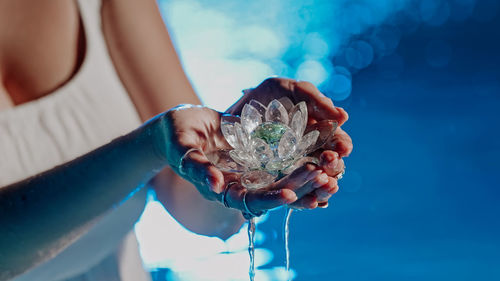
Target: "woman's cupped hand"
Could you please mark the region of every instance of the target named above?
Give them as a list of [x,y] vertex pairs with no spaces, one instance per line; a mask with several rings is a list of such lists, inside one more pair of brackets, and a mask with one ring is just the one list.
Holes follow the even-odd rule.
[[157,143],[158,153],[164,155],[168,163],[174,171],[193,184],[206,199],[222,201],[229,207],[257,214],[284,205],[302,209],[311,209],[328,206],[328,199],[339,190],[338,179],[345,169],[343,158],[351,153],[353,145],[350,136],[339,127],[347,121],[349,115],[341,108],[337,107],[311,83],[282,78],[269,78],[253,89],[247,89],[239,100],[224,113],[239,116],[244,105],[254,99],[266,105],[274,99],[286,97],[295,103],[306,101],[308,109],[308,127],[322,126],[336,122],[338,126],[333,137],[315,153],[319,160],[318,164],[306,163],[279,180],[259,189],[247,189],[239,181],[241,174],[220,171],[205,155],[215,151],[232,149],[221,133],[221,118],[223,114],[207,107],[188,105],[180,105],[155,118],[162,119]]

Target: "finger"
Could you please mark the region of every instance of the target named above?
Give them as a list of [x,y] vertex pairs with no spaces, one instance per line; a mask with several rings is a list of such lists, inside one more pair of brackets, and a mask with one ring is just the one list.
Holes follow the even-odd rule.
[[[202,186],[209,190],[218,194],[223,191],[224,178],[222,172],[212,164],[207,158],[204,153],[197,149],[190,149],[184,157],[179,168],[180,175],[197,186],[198,187]],[[201,192],[205,195],[207,195],[207,192]]]
[[325,173],[321,173],[321,174],[317,176],[296,190],[295,191],[296,195],[300,198],[310,193],[324,185],[328,183],[328,177]]
[[289,204],[290,207],[298,209],[313,209],[317,207],[318,205],[317,198],[315,194],[308,194],[303,197],[299,199],[295,202],[291,204]]
[[246,204],[249,210],[254,213],[258,213],[262,211],[272,209],[283,205],[290,204],[296,201],[297,197],[295,193],[289,189],[271,190],[264,190],[260,189],[254,190],[249,190],[237,183],[230,186],[228,192],[226,199],[229,207],[241,210],[242,211],[246,211],[243,201],[246,192]]
[[341,157],[346,157],[352,152],[353,148],[352,140],[350,136],[343,130],[340,127],[336,129],[334,134],[332,138],[325,143],[324,148],[336,151],[340,156]]
[[286,189],[282,189],[278,190],[273,190],[269,191],[265,190],[249,190],[247,194],[246,199],[247,206],[251,212],[257,212],[272,209],[284,205],[290,204],[294,202],[298,199],[297,195],[292,190]]
[[334,151],[328,150],[322,151],[319,157],[319,166],[328,176],[332,177],[337,175],[341,170],[338,170],[343,167],[337,167],[339,166],[340,158],[338,153]]
[[293,89],[293,95],[296,101],[306,101],[308,107],[308,111],[313,118],[321,120],[328,119],[337,121],[341,125],[348,120],[348,116],[347,112],[343,109],[339,107],[335,107],[330,99],[321,93],[312,83],[303,81],[301,81],[292,83]]
[[317,165],[310,163],[306,163],[306,164],[296,169],[290,174],[276,182],[271,185],[269,189],[275,190],[282,189],[287,189],[291,190],[295,192],[301,188],[307,183],[317,177],[321,174],[321,170],[319,170]]
[[320,167],[328,176],[332,177],[336,177],[344,171],[345,167],[343,159],[338,156],[338,153],[333,151],[327,150],[328,151],[323,151],[320,156]]
[[328,201],[330,197],[338,191],[338,184],[336,179],[331,177],[329,177],[329,179],[328,183],[322,186],[314,191],[317,197],[317,201],[320,202],[324,202]]

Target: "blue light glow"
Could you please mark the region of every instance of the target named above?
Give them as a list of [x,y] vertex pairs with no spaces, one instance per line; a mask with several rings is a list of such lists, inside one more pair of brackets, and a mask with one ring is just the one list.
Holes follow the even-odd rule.
[[319,85],[325,81],[329,77],[329,72],[321,62],[314,60],[308,60],[303,62],[298,66],[295,78],[302,81],[308,81],[316,85]]

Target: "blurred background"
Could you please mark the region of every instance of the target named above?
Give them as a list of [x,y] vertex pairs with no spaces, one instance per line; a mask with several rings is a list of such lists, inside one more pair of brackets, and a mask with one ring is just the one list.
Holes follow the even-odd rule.
[[[500,280],[500,124],[500,0],[320,0],[296,1],[270,0],[238,1],[192,0],[160,0],[159,4],[189,77],[206,105],[222,111],[239,98],[243,89],[256,86],[268,76],[283,76],[312,82],[351,115],[344,128],[352,137],[355,150],[346,161],[347,173],[340,183],[341,190],[331,199],[329,208],[294,213],[291,219],[290,238],[292,276],[297,280]],[[144,261],[156,280],[248,280],[248,240],[245,228],[225,242],[219,239],[199,236],[183,228],[152,197],[136,228]],[[282,231],[284,210],[278,209],[260,219],[257,236],[257,280],[286,280]]]

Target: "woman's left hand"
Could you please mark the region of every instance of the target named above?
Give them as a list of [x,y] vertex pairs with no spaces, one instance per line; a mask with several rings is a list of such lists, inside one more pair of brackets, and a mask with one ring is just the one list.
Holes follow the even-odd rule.
[[331,196],[339,190],[338,181],[345,169],[343,158],[348,156],[354,148],[350,137],[340,126],[344,124],[348,118],[348,114],[341,107],[335,107],[331,99],[322,94],[314,85],[308,82],[282,78],[269,78],[253,89],[244,90],[244,96],[225,112],[235,115],[239,115],[244,105],[253,99],[267,105],[271,100],[286,97],[292,100],[295,104],[301,101],[305,101],[308,107],[308,123],[311,126],[323,120],[332,120],[337,122],[339,127],[336,130],[333,138],[328,141],[317,154],[320,160],[319,167],[322,171],[328,175],[328,182],[317,189],[309,193],[304,195],[298,200],[290,205],[295,208],[303,208],[312,209],[318,207],[324,208],[328,206],[328,201]]

